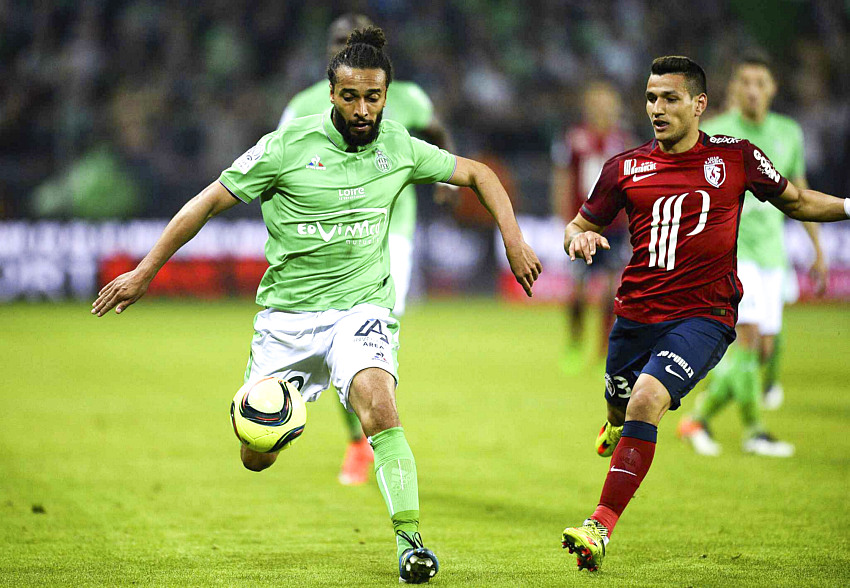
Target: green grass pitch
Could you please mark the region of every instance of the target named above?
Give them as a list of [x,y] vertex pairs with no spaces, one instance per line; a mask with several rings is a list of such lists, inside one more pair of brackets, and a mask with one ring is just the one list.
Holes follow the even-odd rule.
[[[663,419],[653,468],[618,526],[600,573],[577,572],[574,558],[560,548],[560,531],[583,520],[596,505],[608,463],[594,454],[593,441],[604,416],[601,367],[569,378],[556,367],[564,328],[559,309],[474,300],[433,302],[413,308],[402,321],[398,405],[419,469],[423,537],[442,562],[436,586],[840,586],[850,584],[848,493],[850,480],[850,307],[794,307],[787,309],[787,350],[784,363],[785,407],[765,417],[771,430],[798,446],[793,460],[754,458],[740,453],[740,424],[733,409],[720,416],[715,433],[725,450],[721,458],[699,458],[675,437],[676,412]],[[144,300],[119,317],[92,318],[84,305],[0,305],[0,399],[0,586],[384,586],[397,585],[392,529],[376,485],[346,489],[335,480],[346,440],[334,392],[311,405],[305,435],[269,470],[258,475],[242,468],[228,414],[230,399],[241,383],[256,307],[247,301],[217,303]]]

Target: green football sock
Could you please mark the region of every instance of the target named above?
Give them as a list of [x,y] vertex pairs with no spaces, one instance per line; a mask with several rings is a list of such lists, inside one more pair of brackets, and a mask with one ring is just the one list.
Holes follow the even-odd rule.
[[[370,442],[374,451],[376,479],[392,520],[394,531],[403,531],[411,537],[418,531],[419,519],[418,483],[414,458],[401,427],[395,427],[380,432],[370,437]],[[413,546],[397,534],[397,557],[400,557],[404,550]]]
[[780,358],[784,341],[783,332],[779,332],[774,338],[773,352],[764,360],[764,375],[763,388],[765,392],[778,381],[780,366]]
[[739,348],[737,352],[738,357],[733,384],[733,392],[736,402],[738,403],[742,420],[747,430],[747,435],[752,435],[762,431],[760,402],[762,393],[762,386],[758,351],[754,350]]
[[705,392],[700,396],[692,418],[707,423],[732,399],[732,384],[731,379],[734,371],[735,353],[734,348],[730,348],[719,363],[712,371],[712,378]]
[[343,405],[339,404],[342,411],[344,421],[348,430],[350,441],[359,441],[363,436],[362,426],[356,414],[352,412],[347,411]]

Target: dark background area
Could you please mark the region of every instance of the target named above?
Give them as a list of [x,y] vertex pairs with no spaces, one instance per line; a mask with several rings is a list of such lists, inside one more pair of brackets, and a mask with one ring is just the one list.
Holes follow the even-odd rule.
[[[850,4],[825,0],[761,2],[643,0],[565,1],[474,0],[326,2],[226,1],[144,1],[32,2],[0,0],[0,218],[92,218],[169,217],[265,133],[275,128],[283,107],[296,92],[326,76],[325,32],[332,19],[347,11],[363,11],[386,30],[397,78],[416,81],[431,95],[437,114],[454,134],[458,153],[500,162],[514,187],[518,212],[547,214],[551,140],[579,117],[580,93],[591,80],[607,79],[621,90],[626,105],[624,125],[648,140],[642,96],[651,59],[662,54],[686,54],[708,70],[710,113],[722,110],[727,77],[736,55],[757,47],[774,58],[780,88],[774,108],[797,119],[805,129],[809,180],[814,188],[841,195],[850,192],[850,74]],[[260,216],[252,207],[235,207],[229,215]],[[434,213],[434,206],[423,199],[421,209],[426,217]]]

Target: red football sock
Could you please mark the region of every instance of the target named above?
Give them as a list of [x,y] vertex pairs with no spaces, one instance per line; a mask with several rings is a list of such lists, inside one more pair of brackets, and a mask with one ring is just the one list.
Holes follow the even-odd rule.
[[618,444],[611,458],[610,467],[602,492],[599,504],[591,517],[604,525],[608,530],[610,536],[620,516],[645,477],[653,460],[656,444],[650,441],[623,436]]

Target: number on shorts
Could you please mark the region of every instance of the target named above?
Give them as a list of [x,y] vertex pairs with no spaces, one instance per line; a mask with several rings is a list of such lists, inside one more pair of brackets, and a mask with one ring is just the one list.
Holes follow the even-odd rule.
[[620,376],[613,376],[613,377],[606,373],[605,375],[606,387],[610,396],[614,397],[614,396],[625,399],[630,398],[631,390],[627,378]]

